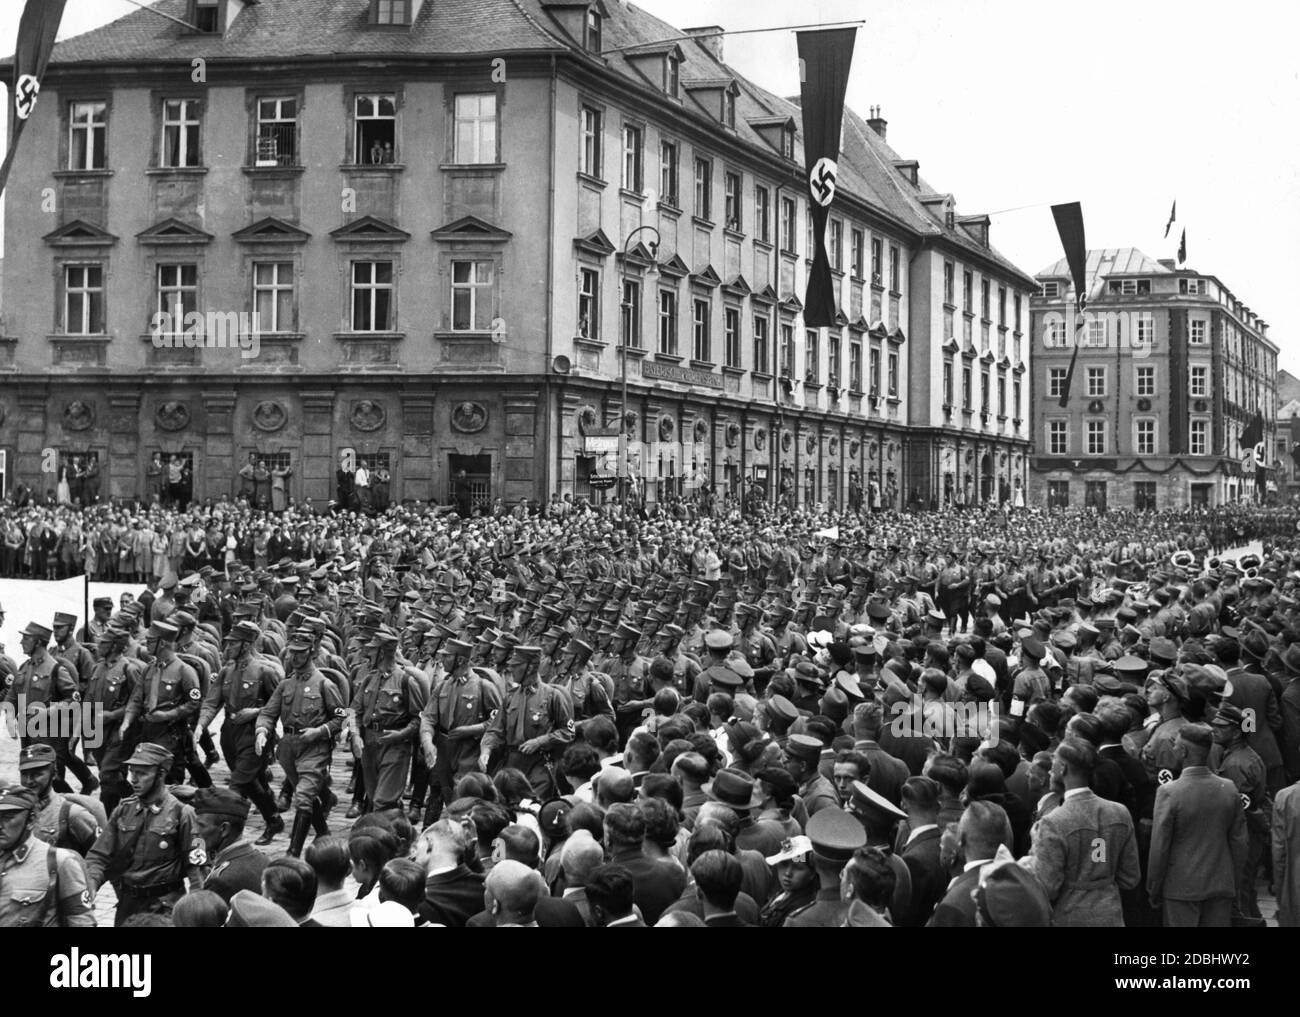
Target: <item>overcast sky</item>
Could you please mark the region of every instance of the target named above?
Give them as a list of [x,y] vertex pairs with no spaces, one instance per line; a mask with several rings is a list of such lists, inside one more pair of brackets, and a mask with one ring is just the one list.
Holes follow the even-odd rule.
[[[1136,246],[1154,258],[1174,257],[1182,228],[1188,230],[1188,267],[1216,275],[1268,323],[1283,366],[1300,375],[1300,314],[1295,296],[1300,270],[1300,72],[1294,49],[1300,23],[1300,5],[1241,0],[1229,5],[1198,0],[1100,0],[1068,6],[1029,0],[846,0],[793,4],[771,0],[645,0],[639,5],[678,28],[714,24],[730,30],[862,19],[847,100],[864,117],[870,105],[882,105],[890,143],[904,158],[916,159],[932,186],[954,194],[962,214],[1042,205],[992,216],[992,243],[1031,275],[1062,256],[1047,204],[1081,200],[1090,248]],[[726,38],[725,59],[748,77],[783,96],[798,93],[795,39],[789,31]],[[132,10],[123,0],[69,0],[60,38],[86,31]],[[0,51],[12,53],[21,6],[18,0],[0,0]],[[1179,220],[1166,241],[1162,232],[1175,197]]]

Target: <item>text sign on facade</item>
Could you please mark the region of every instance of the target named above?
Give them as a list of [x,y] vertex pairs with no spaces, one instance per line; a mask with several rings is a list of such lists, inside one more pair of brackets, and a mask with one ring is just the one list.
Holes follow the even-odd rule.
[[618,436],[596,435],[585,435],[585,454],[589,456],[617,453],[619,449],[619,440]]
[[642,361],[641,368],[643,378],[665,380],[683,384],[707,387],[721,390],[724,386],[722,378],[709,372],[686,368],[675,365]]

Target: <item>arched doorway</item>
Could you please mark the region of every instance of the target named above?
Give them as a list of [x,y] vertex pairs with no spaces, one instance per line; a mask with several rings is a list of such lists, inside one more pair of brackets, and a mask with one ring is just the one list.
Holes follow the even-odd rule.
[[985,453],[980,460],[980,501],[985,504],[992,501],[994,497],[994,483],[993,460],[991,453]]

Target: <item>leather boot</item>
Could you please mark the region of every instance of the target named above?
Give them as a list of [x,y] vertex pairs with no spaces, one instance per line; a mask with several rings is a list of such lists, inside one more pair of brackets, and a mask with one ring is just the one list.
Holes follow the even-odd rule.
[[267,818],[264,832],[262,836],[255,841],[255,845],[262,846],[271,844],[275,837],[285,831],[286,827],[283,819],[277,814],[273,812],[271,817]]
[[312,809],[299,809],[295,814],[287,854],[292,857],[300,857],[309,830],[312,824]]
[[312,814],[312,827],[317,837],[328,836],[330,831],[327,821],[327,813],[326,809],[318,800],[315,804]]

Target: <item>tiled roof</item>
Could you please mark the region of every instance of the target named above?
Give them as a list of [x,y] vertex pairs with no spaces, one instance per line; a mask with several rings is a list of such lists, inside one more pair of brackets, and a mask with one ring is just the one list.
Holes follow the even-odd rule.
[[[1090,249],[1087,254],[1086,272],[1090,291],[1097,278],[1115,275],[1172,275],[1173,271],[1136,248],[1120,248],[1116,249]],[[1052,276],[1069,277],[1070,273],[1067,261],[1063,258],[1035,274],[1040,278]]]
[[[412,28],[375,30],[368,26],[369,0],[264,0],[243,9],[223,38],[190,34],[173,22],[141,9],[105,26],[56,44],[52,63],[157,63],[165,59],[188,63],[196,56],[212,60],[308,58],[349,54],[370,57],[446,54],[450,55],[575,48],[540,0],[426,0]],[[647,86],[646,54],[666,52],[669,39],[679,43],[684,56],[680,70],[684,110],[707,117],[687,91],[690,83],[735,80],[741,90],[736,102],[736,136],[766,152],[772,149],[748,120],[790,115],[796,124],[795,161],[802,167],[801,116],[798,103],[770,93],[713,56],[708,41],[700,40],[627,2],[607,2],[602,42],[611,71]],[[923,180],[915,188],[893,165],[900,157],[857,114],[846,108],[838,184],[908,231],[948,242],[999,265],[1028,282],[1030,278],[996,250],[979,244],[962,225],[947,230],[940,207],[930,211],[916,198],[936,190]],[[188,14],[188,0],[156,0],[154,8],[182,19]]]

